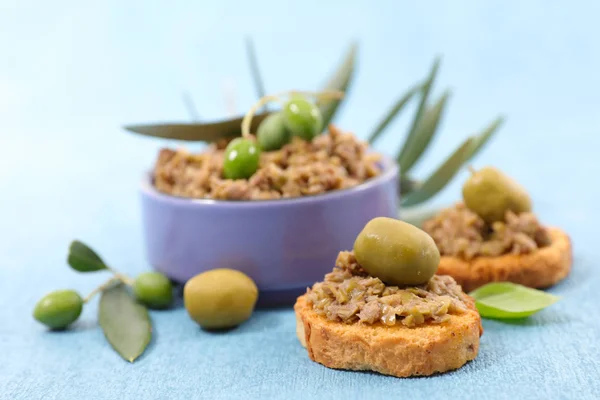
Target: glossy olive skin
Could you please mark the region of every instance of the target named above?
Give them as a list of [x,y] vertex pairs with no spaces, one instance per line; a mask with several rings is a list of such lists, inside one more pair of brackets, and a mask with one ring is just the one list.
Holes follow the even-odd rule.
[[379,217],[368,222],[356,239],[354,246],[354,253],[359,264],[371,275],[379,278],[386,284],[400,286],[426,284],[436,272],[440,259],[439,251],[434,241],[427,233],[412,225],[396,219]]
[[531,211],[532,207],[532,203],[530,198],[525,189],[516,182],[494,167],[484,167],[478,171],[474,172],[464,184],[462,190],[463,199],[466,206],[481,217],[485,222],[492,223],[498,221],[503,221],[508,210],[518,213]]
[[271,151],[280,149],[285,144],[289,143],[291,136],[285,125],[283,114],[279,112],[270,115],[263,120],[259,126],[257,132],[257,140],[261,149],[265,151]]
[[300,96],[294,96],[289,100],[285,104],[282,111],[286,128],[288,129],[292,136],[297,136],[307,141],[311,141],[316,136],[321,133],[323,121],[321,113],[317,106]]
[[83,300],[79,294],[72,290],[60,290],[49,293],[45,296],[36,304],[33,315],[36,320],[50,328],[56,330],[65,328],[77,320],[82,312],[83,306]]
[[146,272],[137,276],[132,287],[134,295],[139,302],[144,304],[151,308],[158,309],[163,309],[168,307],[172,304],[173,298],[173,289],[170,280],[164,275],[158,272]]
[[256,171],[259,165],[261,150],[253,140],[244,138],[236,138],[230,142],[226,148],[223,169],[223,174],[226,179],[246,179],[251,177]]
[[258,290],[253,280],[243,273],[232,269],[214,269],[197,275],[189,280],[184,287],[184,304],[189,316],[203,328],[209,330],[225,329],[234,327],[249,319],[254,309],[258,296]]

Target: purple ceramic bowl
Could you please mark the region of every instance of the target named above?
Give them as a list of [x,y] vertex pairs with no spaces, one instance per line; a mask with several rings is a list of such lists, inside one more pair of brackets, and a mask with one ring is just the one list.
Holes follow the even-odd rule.
[[392,160],[384,158],[381,164],[383,171],[381,175],[355,187],[319,195],[287,199],[258,201],[227,201],[180,198],[158,192],[153,186],[149,174],[144,178],[141,188],[144,233],[148,259],[151,265],[175,281],[183,283],[201,272],[216,268],[233,268],[244,272],[255,281],[259,289],[259,304],[264,305],[287,304],[332,270],[339,251],[352,249],[355,238],[369,220],[381,216],[397,218],[398,214],[398,168]]

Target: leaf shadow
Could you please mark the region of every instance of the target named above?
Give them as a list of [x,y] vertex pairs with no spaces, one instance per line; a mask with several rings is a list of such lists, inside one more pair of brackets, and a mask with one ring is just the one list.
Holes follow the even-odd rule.
[[87,319],[89,320],[79,320],[67,327],[62,329],[46,329],[45,332],[46,334],[55,335],[66,335],[75,334],[79,332],[86,331],[100,328],[96,320]]
[[262,332],[266,330],[273,330],[281,325],[281,321],[273,317],[269,311],[255,311],[249,320],[246,321],[235,327],[220,329],[209,329],[198,327],[199,331],[205,334],[213,335],[217,336],[227,334],[240,334]]
[[353,370],[335,369],[324,366],[320,364],[316,364],[320,367],[337,374],[357,374],[377,377],[377,379],[399,380],[414,381],[433,379],[438,379],[442,377],[450,377],[454,375],[465,375],[465,373],[476,372],[482,368],[488,368],[488,363],[483,364],[477,361],[480,359],[481,355],[474,360],[469,361],[457,369],[443,372],[438,372],[428,375],[416,375],[405,377],[397,377],[392,375],[388,375],[369,370]]
[[574,322],[579,319],[572,315],[564,313],[560,313],[554,310],[547,309],[528,317],[510,319],[484,318],[484,326],[486,330],[493,330],[494,326],[503,324],[515,326],[532,327],[541,327],[555,325],[560,325]]

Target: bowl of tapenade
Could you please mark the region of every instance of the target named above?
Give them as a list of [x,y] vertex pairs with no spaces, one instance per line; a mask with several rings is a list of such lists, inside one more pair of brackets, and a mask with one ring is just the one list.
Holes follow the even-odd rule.
[[394,161],[369,149],[365,142],[333,125],[321,128],[315,107],[296,97],[287,102],[281,112],[272,114],[262,121],[255,135],[245,131],[243,136],[210,144],[201,153],[192,153],[182,149],[161,149],[153,168],[143,179],[141,189],[145,241],[150,264],[174,280],[183,282],[203,271],[218,268],[232,268],[244,272],[255,281],[259,289],[261,303],[294,299],[303,290],[326,272],[334,261],[339,249],[350,246],[366,222],[375,217],[398,215],[398,169]]
[[351,251],[340,251],[333,270],[298,298],[294,307],[297,320],[297,335],[300,342],[307,350],[309,358],[329,368],[352,370],[368,370],[399,377],[426,376],[459,368],[477,357],[480,337],[483,332],[480,316],[471,297],[467,295],[451,276],[436,274],[440,255],[433,239],[417,227],[393,218],[375,218],[367,223],[356,239]]
[[558,228],[542,224],[534,213],[531,198],[523,187],[494,167],[486,167],[476,171],[472,169],[472,174],[464,184],[462,189],[463,199],[424,222],[422,227],[434,240],[439,249],[441,257],[438,273],[452,275],[465,290],[470,291],[490,282],[507,281],[535,288],[547,288],[562,280],[569,274],[572,264],[572,245],[568,234]]

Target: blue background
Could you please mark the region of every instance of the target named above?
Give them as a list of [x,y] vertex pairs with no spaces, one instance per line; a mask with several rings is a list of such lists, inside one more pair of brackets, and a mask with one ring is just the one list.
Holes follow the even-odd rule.
[[[110,1],[0,1],[0,290],[0,399],[212,398],[284,398],[423,397],[584,399],[600,398],[598,223],[597,215],[600,84],[599,3],[591,1],[454,2],[280,1],[216,2]],[[123,362],[108,346],[95,322],[96,304],[88,305],[72,332],[48,333],[30,317],[38,297],[57,288],[76,288],[85,294],[107,277],[102,274],[82,276],[70,271],[65,263],[66,247],[74,237],[88,242],[116,268],[133,275],[148,269],[143,252],[137,185],[142,171],[151,165],[158,147],[169,143],[131,135],[120,129],[123,123],[190,119],[180,97],[185,89],[194,97],[200,115],[207,120],[226,116],[224,88],[234,88],[239,114],[256,101],[242,41],[247,34],[253,34],[268,91],[317,88],[331,71],[352,37],[360,40],[360,60],[353,91],[337,122],[364,138],[383,112],[403,91],[426,74],[435,55],[444,55],[435,95],[448,88],[455,90],[439,136],[416,170],[423,177],[467,135],[479,130],[501,112],[509,120],[474,164],[496,164],[529,188],[541,220],[569,231],[576,247],[573,275],[553,289],[563,300],[519,325],[486,320],[479,358],[459,371],[431,378],[402,380],[373,374],[333,371],[311,362],[296,340],[293,313],[289,309],[257,312],[249,322],[226,335],[200,332],[181,307],[171,312],[152,312],[156,337],[146,355],[133,365]],[[377,148],[390,152],[400,144],[411,114],[407,113],[389,131]],[[432,203],[444,205],[457,200],[462,174]]]

